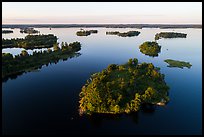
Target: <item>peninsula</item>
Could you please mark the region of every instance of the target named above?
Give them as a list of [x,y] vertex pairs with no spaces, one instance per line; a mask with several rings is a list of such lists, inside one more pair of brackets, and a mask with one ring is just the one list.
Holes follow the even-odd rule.
[[54,44],[54,50],[49,49],[42,52],[43,51],[35,52],[34,50],[33,55],[29,55],[27,51],[23,49],[20,55],[15,55],[15,57],[13,57],[13,55],[9,53],[2,53],[2,79],[5,79],[10,77],[11,76],[26,72],[40,68],[44,65],[48,65],[50,63],[55,63],[59,61],[60,59],[67,60],[67,58],[69,58],[77,55],[79,53],[75,53],[81,49],[81,45],[80,42],[72,42],[74,43],[66,44],[68,43],[62,44],[61,43],[62,47],[60,48],[59,49],[58,43]]
[[30,49],[41,48],[49,48],[53,46],[57,41],[57,37],[52,34],[45,35],[43,34],[41,35],[28,35],[24,38],[20,38],[4,39],[3,37],[2,42],[2,49],[5,48],[15,48],[13,47],[18,48]]

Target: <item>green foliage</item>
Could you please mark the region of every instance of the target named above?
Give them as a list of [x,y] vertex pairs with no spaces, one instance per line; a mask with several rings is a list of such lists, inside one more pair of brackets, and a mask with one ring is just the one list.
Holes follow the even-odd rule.
[[108,65],[108,66],[107,70],[110,71],[116,70],[117,69],[117,65],[115,64],[112,64]]
[[[19,73],[28,71],[40,68],[42,67],[42,65],[48,64],[53,62],[55,63],[59,61],[61,59],[65,60],[70,57],[70,58],[79,54],[75,53],[81,49],[81,44],[78,42],[74,42],[72,43],[71,43],[67,46],[64,47],[64,50],[60,49],[59,47],[53,51],[50,49],[47,50],[49,51],[45,51],[33,52],[33,55],[29,55],[27,51],[25,50],[22,51],[20,55],[16,55],[14,58],[11,53],[2,53],[2,79],[7,78],[13,75],[17,75]],[[57,43],[56,46],[58,45]]]
[[125,37],[130,37],[137,36],[141,33],[138,31],[127,31],[129,32],[119,33],[118,36]]
[[139,46],[140,52],[141,52],[146,55],[148,55],[153,57],[158,56],[159,51],[160,53],[161,48],[162,47],[157,44],[159,43],[153,42],[148,41],[146,42],[145,42]]
[[76,34],[78,36],[87,36],[91,34],[92,33],[97,33],[99,31],[97,30],[80,30],[82,31],[77,31]]
[[60,49],[58,44],[60,43],[55,43],[53,46],[54,51],[56,51]]
[[186,38],[187,34],[182,33],[168,32],[159,32],[161,33],[157,33],[155,36],[155,40],[159,40],[161,38]]
[[148,103],[154,102],[155,100],[155,98],[156,100],[158,95],[159,95],[155,89],[151,87],[148,87],[146,91],[145,89],[145,92],[142,96],[143,101],[147,102]]
[[7,61],[12,60],[13,59],[13,55],[9,53],[2,53],[2,60]]
[[43,48],[49,48],[53,46],[53,44],[57,43],[57,37],[52,34],[45,35],[41,34],[43,35],[28,35],[23,39],[24,38],[20,38],[4,39],[3,37],[2,42],[2,48],[15,48],[13,47],[22,48],[28,49]]
[[98,33],[98,30],[88,30],[92,33]]
[[110,32],[106,32],[106,35],[117,35],[121,32],[117,31],[114,31]]
[[130,108],[130,111],[138,111],[140,106],[141,101],[140,97],[141,98],[139,94],[137,93],[136,92],[135,97],[134,99],[130,101],[130,106],[129,104]]
[[164,61],[169,64],[168,67],[176,67],[184,69],[183,68],[185,67],[190,68],[192,66],[189,62],[179,61],[177,60],[168,59],[164,60]]
[[28,56],[29,55],[27,51],[26,50],[22,50],[20,55],[23,56]]
[[138,59],[134,58],[133,60],[133,64],[136,66],[138,63]]
[[114,31],[112,32],[106,32],[106,35],[117,35],[121,37],[130,37],[137,36],[141,33],[138,31],[130,31],[122,33],[121,33],[118,31]]
[[33,28],[23,28],[25,29],[21,29],[20,32],[21,33],[26,33],[30,34],[39,33],[39,31],[38,31]]
[[93,74],[91,77],[83,87],[81,92],[79,96],[80,96],[79,106],[80,110],[80,114],[105,113],[115,114],[122,113],[129,113],[135,111],[139,111],[141,103],[150,103],[155,104],[159,102],[163,99],[164,101],[168,101],[167,93],[169,89],[164,80],[164,76],[157,71],[153,64],[149,63],[145,63],[139,64],[137,59],[130,59],[126,64],[122,65],[111,64],[105,69],[101,72]]

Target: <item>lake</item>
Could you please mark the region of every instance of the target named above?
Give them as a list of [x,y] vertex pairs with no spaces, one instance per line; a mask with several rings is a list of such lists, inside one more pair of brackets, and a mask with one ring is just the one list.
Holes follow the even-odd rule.
[[[53,34],[57,36],[60,43],[63,41],[68,43],[78,41],[82,43],[81,55],[75,58],[72,58],[65,61],[59,61],[57,64],[45,65],[38,71],[29,72],[21,75],[16,78],[10,79],[2,83],[2,131],[4,135],[14,135],[63,134],[127,134],[165,134],[169,135],[182,134],[188,135],[195,134],[202,134],[202,29],[170,29],[148,28],[141,29],[125,28],[84,28],[87,29],[97,29],[98,33],[83,37],[76,36],[76,31],[80,30],[80,28],[48,28],[34,28],[42,34]],[[101,71],[110,64],[122,64],[127,62],[131,58],[137,58],[141,62],[153,63],[157,67],[161,68],[161,73],[165,74],[165,81],[170,88],[169,92],[170,102],[165,106],[157,106],[154,110],[150,111],[141,110],[137,113],[129,115],[123,115],[111,117],[109,116],[79,116],[78,107],[79,109],[79,94],[82,87],[91,74]],[[159,32],[166,32],[169,31],[187,33],[187,38],[162,39],[158,40],[161,50],[158,57],[150,57],[139,52],[139,45],[146,41],[150,41],[154,40],[154,35]],[[168,64],[164,62],[165,58],[190,62],[192,65],[191,69],[171,68],[167,67]],[[133,37],[120,37],[113,35],[106,35],[105,31],[118,31],[125,32],[131,30],[137,30],[141,32],[139,36]],[[15,33],[7,34],[2,34],[2,38],[23,38],[27,34],[21,34],[19,29],[12,29]],[[2,52],[8,52],[15,55],[20,53],[22,49],[15,48],[13,49],[3,49]],[[31,55],[33,50],[28,50]]]

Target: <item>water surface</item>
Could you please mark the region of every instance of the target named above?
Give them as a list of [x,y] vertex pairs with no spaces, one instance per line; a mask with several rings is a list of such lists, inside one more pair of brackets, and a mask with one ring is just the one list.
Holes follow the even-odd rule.
[[[81,56],[63,61],[48,66],[44,66],[37,72],[30,72],[19,76],[15,79],[10,79],[2,84],[2,133],[8,135],[13,134],[201,134],[202,132],[202,101],[202,75],[202,29],[167,29],[147,28],[143,29],[123,28],[89,28],[98,30],[98,34],[92,34],[86,37],[80,37],[75,34],[80,28],[48,28],[36,28],[42,34],[54,34],[59,38],[57,42],[71,42],[78,41],[82,43]],[[129,58],[138,58],[139,62],[151,62],[156,66],[161,68],[161,73],[165,74],[165,80],[170,87],[169,95],[171,100],[165,107],[158,107],[152,112],[141,111],[131,115],[123,115],[113,118],[101,116],[88,117],[84,116],[80,117],[78,111],[79,94],[82,87],[91,74],[102,70],[112,63],[121,64],[127,62]],[[154,40],[154,34],[161,32],[172,31],[176,32],[187,33],[187,38],[165,39],[158,40],[159,45],[161,45],[161,52],[158,57],[150,57],[143,54],[139,51],[139,45],[146,41],[150,41]],[[163,60],[170,59],[186,61],[192,64],[192,68],[169,68]],[[139,36],[135,37],[120,37],[112,35],[106,35],[105,31],[118,31],[125,32],[131,30],[137,30],[141,32]],[[2,34],[2,38],[23,38],[27,34],[21,34],[19,29],[13,29],[14,33],[10,34]],[[15,48],[13,49],[3,49],[2,52],[8,52],[15,55],[20,53],[22,49]],[[29,50],[29,53],[32,54],[33,50]]]

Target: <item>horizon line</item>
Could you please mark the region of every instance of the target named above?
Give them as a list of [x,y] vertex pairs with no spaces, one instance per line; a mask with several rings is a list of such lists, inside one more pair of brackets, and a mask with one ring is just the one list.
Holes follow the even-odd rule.
[[28,24],[24,23],[26,24],[22,24],[10,23],[12,24],[8,23],[10,24],[1,24],[4,25],[134,25],[132,24],[136,25],[134,24],[141,25],[202,25],[202,23],[38,23]]

